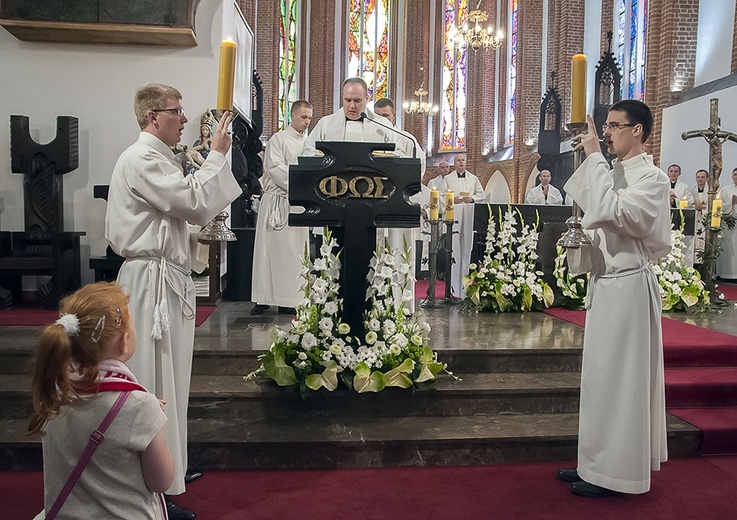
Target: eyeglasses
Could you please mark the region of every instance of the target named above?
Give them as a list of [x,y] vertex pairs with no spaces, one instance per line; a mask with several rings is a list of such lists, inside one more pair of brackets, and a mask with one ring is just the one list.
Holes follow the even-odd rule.
[[606,123],[601,126],[602,132],[606,132],[608,129],[612,131],[616,131],[622,128],[627,127],[633,127],[637,125],[638,124],[631,124],[625,123],[614,122],[610,123]]
[[181,108],[167,108],[165,109],[154,109],[151,111],[156,112],[171,112],[176,114],[177,116],[182,117],[186,117],[185,109]]

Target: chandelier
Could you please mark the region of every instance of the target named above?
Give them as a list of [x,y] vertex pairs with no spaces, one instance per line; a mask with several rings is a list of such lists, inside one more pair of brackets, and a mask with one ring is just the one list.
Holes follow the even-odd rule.
[[475,51],[483,47],[497,49],[501,46],[504,36],[503,31],[499,30],[494,33],[493,26],[486,28],[480,25],[488,20],[488,13],[479,9],[482,0],[479,0],[477,8],[469,13],[469,21],[473,24],[470,28],[466,23],[459,35],[457,31],[453,39],[454,43],[458,45],[465,43]]
[[403,103],[403,108],[406,113],[413,114],[419,114],[429,116],[434,116],[439,111],[439,107],[436,105],[432,105],[429,101],[424,101],[424,97],[428,95],[428,91],[424,87],[424,82],[422,82],[420,88],[414,91],[414,95],[419,97],[419,101],[415,100]]

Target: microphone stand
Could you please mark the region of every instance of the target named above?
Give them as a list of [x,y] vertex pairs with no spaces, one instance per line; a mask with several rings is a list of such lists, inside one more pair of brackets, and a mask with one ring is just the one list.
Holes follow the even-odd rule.
[[406,139],[411,139],[413,147],[413,152],[412,158],[417,158],[416,149],[416,144],[414,140],[409,138],[400,131],[394,127],[383,124],[376,120],[369,118],[366,112],[361,112],[361,120],[367,120],[377,125],[387,129],[397,134]]

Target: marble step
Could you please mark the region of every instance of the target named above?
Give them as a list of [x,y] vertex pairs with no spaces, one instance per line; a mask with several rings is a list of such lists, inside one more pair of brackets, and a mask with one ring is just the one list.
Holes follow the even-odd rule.
[[[577,347],[565,348],[543,349],[531,348],[515,348],[488,350],[476,349],[458,349],[438,350],[439,359],[447,364],[449,369],[455,373],[512,372],[560,372],[580,370],[582,349]],[[192,371],[194,375],[245,375],[259,368],[258,356],[264,351],[242,350],[205,350],[195,349],[193,357],[193,366]],[[0,375],[28,373],[31,360],[32,347],[8,348],[0,349]]]
[[[360,417],[341,420],[328,420],[314,416],[297,420],[271,421],[224,418],[192,419],[189,424],[189,447],[191,464],[204,470],[242,470],[315,469],[361,467],[486,464],[560,460],[575,461],[578,417],[576,413],[551,414],[498,414],[440,417]],[[42,460],[40,442],[24,436],[25,420],[0,420],[0,470],[39,470]],[[673,458],[698,455],[701,433],[698,429],[669,414],[667,418],[669,456]]]
[[[313,416],[324,418],[435,416],[442,416],[508,413],[556,413],[577,411],[580,375],[576,372],[552,373],[473,373],[464,375],[460,381],[445,374],[439,375],[433,386],[425,390],[389,388],[379,393],[360,394],[341,388],[333,392],[321,391],[302,397],[299,392],[279,387],[271,381],[244,381],[242,376],[193,376],[191,384],[189,415],[190,419],[227,417],[239,420],[288,420]],[[25,418],[31,413],[29,377],[23,375],[10,375],[0,378],[0,418]]]

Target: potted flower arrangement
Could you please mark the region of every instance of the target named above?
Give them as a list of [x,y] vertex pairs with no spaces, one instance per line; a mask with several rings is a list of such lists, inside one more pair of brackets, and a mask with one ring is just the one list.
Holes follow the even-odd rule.
[[487,231],[485,257],[480,265],[470,264],[470,274],[464,276],[463,283],[467,298],[461,303],[465,309],[480,311],[511,312],[538,310],[552,305],[554,297],[553,292],[549,285],[542,279],[543,273],[536,268],[537,252],[537,223],[532,228],[524,223],[521,212],[512,210],[510,206],[502,217],[499,213],[500,229],[497,234],[495,219],[490,215]]
[[378,392],[389,386],[405,388],[422,386],[432,381],[441,370],[446,370],[445,363],[440,363],[428,343],[430,327],[406,309],[406,303],[414,298],[409,248],[405,245],[403,252],[392,251],[386,241],[382,241],[370,264],[366,299],[372,303],[364,315],[365,338],[354,337],[348,324],[341,321],[343,302],[339,296],[340,256],[335,239],[327,231],[317,259],[311,264],[307,250],[303,258],[302,287],[306,297],[297,309],[297,315],[286,330],[276,326],[272,333],[273,341],[269,351],[261,356],[261,367],[246,379],[262,375],[282,386],[294,386],[303,391],[325,389],[332,392],[341,384],[358,392]]
[[556,252],[557,254],[554,265],[554,275],[556,280],[556,284],[561,293],[560,306],[569,308],[579,310],[584,308],[588,284],[588,276],[584,275],[572,276],[567,265],[567,250],[560,246],[556,246]]
[[671,228],[672,247],[669,253],[652,264],[653,268],[658,277],[661,293],[662,302],[664,311],[688,311],[699,312],[707,309],[710,302],[709,292],[705,289],[705,285],[698,271],[686,263],[683,252],[685,247],[684,242],[683,226],[679,229]]

